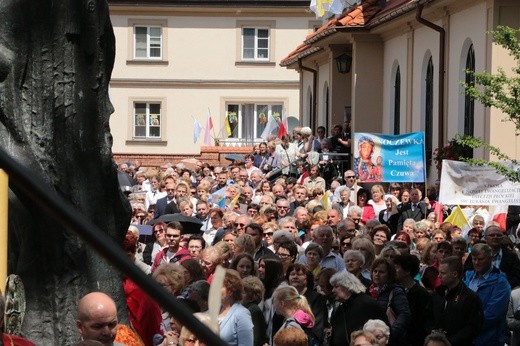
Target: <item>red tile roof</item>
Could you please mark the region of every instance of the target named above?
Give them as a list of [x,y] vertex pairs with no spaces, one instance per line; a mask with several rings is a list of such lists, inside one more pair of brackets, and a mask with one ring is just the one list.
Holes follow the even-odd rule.
[[308,35],[304,41],[286,57],[280,61],[280,65],[285,66],[289,65],[306,56],[323,49],[324,48],[311,46],[313,43],[336,32],[336,28],[343,28],[347,27],[356,28],[363,28],[381,9],[378,0],[366,0],[354,7],[337,18],[334,18],[330,20],[316,31]]
[[280,66],[287,66],[294,63],[299,59],[324,49],[313,45],[316,42],[335,33],[340,29],[350,28],[355,29],[366,29],[390,18],[392,18],[415,8],[415,0],[387,0],[383,7],[380,0],[363,0],[362,3],[348,10],[337,18],[333,18],[314,32],[309,34],[302,43],[280,62]]

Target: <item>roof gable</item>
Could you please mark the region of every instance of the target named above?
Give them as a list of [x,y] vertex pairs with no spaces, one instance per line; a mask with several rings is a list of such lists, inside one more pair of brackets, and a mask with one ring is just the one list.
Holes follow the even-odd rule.
[[341,28],[362,28],[366,26],[370,20],[376,16],[381,10],[381,8],[379,0],[366,0],[347,11],[337,18],[334,18],[330,20],[316,31],[308,35],[304,41],[286,57],[280,61],[280,66],[286,66],[292,64],[297,60],[322,49],[321,47],[313,47],[312,44],[317,41],[336,32],[336,29]]

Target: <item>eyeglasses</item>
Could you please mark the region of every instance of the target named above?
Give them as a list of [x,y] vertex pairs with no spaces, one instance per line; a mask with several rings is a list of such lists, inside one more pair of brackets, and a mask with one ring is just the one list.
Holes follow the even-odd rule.
[[165,236],[169,238],[178,238],[181,236],[178,234],[166,234]]
[[234,226],[236,227],[241,226],[239,227],[244,227],[247,225],[243,223],[236,223],[235,221]]
[[290,257],[290,254],[278,253],[276,253],[278,256],[279,257],[282,259],[286,259]]
[[267,232],[262,234],[264,235],[262,236],[266,237],[267,236],[272,237],[274,233],[275,232]]
[[351,243],[349,242],[344,242],[343,241],[342,246],[345,247],[351,246]]

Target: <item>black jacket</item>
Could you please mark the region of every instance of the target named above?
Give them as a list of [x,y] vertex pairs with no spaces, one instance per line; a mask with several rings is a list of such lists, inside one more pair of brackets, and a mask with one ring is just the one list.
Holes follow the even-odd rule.
[[386,311],[375,299],[364,293],[354,294],[345,302],[339,305],[333,312],[331,318],[332,335],[330,345],[333,346],[344,346],[349,344],[350,340],[350,334],[354,331],[361,329],[366,322],[370,319],[379,319],[388,324],[386,313]]
[[402,208],[400,217],[398,223],[398,231],[402,230],[402,227],[405,220],[409,218],[413,219],[416,221],[420,221],[427,218],[428,214],[432,211],[431,206],[428,208],[424,202],[420,201],[417,206],[412,212],[412,204],[411,202],[407,205]]
[[440,286],[432,296],[433,302],[433,306],[434,322],[433,329],[439,329],[444,331],[452,346],[464,346],[471,345],[473,340],[479,333],[484,320],[482,304],[478,295],[472,291],[461,281],[458,286],[449,291],[445,286]]

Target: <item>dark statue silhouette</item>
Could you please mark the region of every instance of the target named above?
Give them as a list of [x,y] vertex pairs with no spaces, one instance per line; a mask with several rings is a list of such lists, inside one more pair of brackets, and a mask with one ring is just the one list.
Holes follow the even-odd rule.
[[[79,211],[119,242],[124,236],[130,217],[130,209],[118,187],[116,170],[111,151],[112,140],[109,130],[109,117],[113,110],[108,97],[108,86],[115,54],[115,42],[106,0],[37,0],[2,0],[0,6],[0,145],[32,173],[42,178]],[[24,282],[26,294],[26,311],[21,333],[39,345],[69,345],[80,339],[75,327],[77,300],[88,291],[101,289],[114,297],[119,307],[125,307],[120,275],[70,232],[33,205],[31,201],[16,196],[16,191],[11,191],[9,200],[9,273],[18,274]],[[120,311],[120,319],[124,319],[126,311]]]

